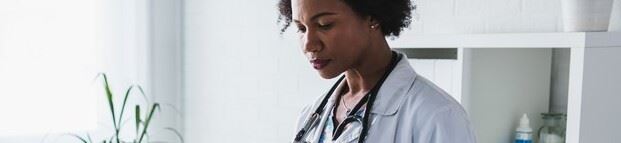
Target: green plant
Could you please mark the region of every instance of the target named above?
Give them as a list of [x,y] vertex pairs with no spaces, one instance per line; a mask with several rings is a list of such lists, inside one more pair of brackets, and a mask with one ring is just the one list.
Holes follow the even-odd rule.
[[[156,102],[148,103],[146,110],[148,113],[144,115],[144,119],[141,115],[141,106],[137,104],[135,105],[134,120],[136,131],[135,129],[136,138],[129,140],[120,139],[119,135],[122,130],[123,120],[123,115],[124,115],[128,99],[133,89],[138,89],[143,97],[143,98],[147,99],[144,91],[142,87],[138,85],[133,85],[128,88],[125,93],[120,109],[115,109],[116,107],[113,99],[114,97],[109,84],[107,76],[104,72],[98,75],[99,76],[103,77],[104,88],[106,97],[111,115],[114,129],[114,132],[112,136],[100,142],[107,143],[137,143],[150,142],[145,139],[148,135],[148,129],[156,110],[160,110],[160,104]],[[85,136],[81,136],[74,134],[69,134],[84,143],[94,143],[89,133]],[[178,131],[173,128],[165,128],[165,129],[174,133],[178,138],[181,143],[185,142],[184,141],[181,135]],[[121,111],[117,114],[116,110],[120,110]]]

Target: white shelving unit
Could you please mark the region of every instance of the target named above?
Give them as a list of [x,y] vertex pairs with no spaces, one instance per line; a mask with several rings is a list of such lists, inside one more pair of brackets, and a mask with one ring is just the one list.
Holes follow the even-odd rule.
[[388,43],[394,48],[457,48],[457,78],[461,80],[461,85],[454,87],[453,91],[459,91],[454,97],[458,98],[470,114],[477,131],[479,142],[486,143],[510,142],[513,137],[513,129],[516,125],[521,112],[529,113],[531,120],[535,120],[532,128],[537,129],[541,124],[539,113],[549,111],[551,52],[552,48],[566,48],[570,50],[567,104],[567,120],[566,143],[592,142],[603,143],[619,142],[621,138],[618,134],[621,127],[621,111],[617,102],[621,102],[621,69],[621,32],[578,32],[576,33],[518,33],[496,34],[466,34],[444,35],[408,35]]

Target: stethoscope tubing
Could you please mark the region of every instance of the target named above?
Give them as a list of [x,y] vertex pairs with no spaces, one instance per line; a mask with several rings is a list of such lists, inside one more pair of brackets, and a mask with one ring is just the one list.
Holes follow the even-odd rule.
[[[367,134],[368,130],[367,126],[368,126],[367,120],[368,120],[370,111],[365,112],[363,117],[358,116],[354,114],[361,108],[361,106],[366,102],[367,107],[365,108],[369,111],[372,107],[379,89],[386,79],[390,73],[396,66],[399,61],[403,56],[393,51],[393,55],[388,69],[372,90],[368,93],[363,98],[349,114],[347,118],[342,123],[338,125],[335,133],[333,139],[338,138],[342,133],[346,126],[350,123],[358,121],[362,123],[362,130],[359,137],[359,143],[362,143]],[[302,129],[297,133],[294,142],[296,143],[300,142],[303,137],[307,135],[308,131],[317,124],[321,115],[325,109],[324,109],[330,97],[336,89],[340,83],[344,80],[345,76],[343,74],[331,88],[315,111],[311,116],[306,122]]]

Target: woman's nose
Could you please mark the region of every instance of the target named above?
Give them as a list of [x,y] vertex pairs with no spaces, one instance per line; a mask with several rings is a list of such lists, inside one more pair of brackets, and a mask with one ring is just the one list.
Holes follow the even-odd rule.
[[305,33],[304,38],[303,37],[304,43],[303,47],[304,52],[318,52],[322,50],[322,46],[321,42],[315,33],[316,32],[314,32],[309,31]]

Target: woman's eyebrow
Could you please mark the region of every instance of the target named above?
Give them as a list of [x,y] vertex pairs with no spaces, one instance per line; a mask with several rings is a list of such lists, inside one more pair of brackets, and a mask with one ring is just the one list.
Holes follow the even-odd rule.
[[336,13],[328,12],[323,12],[316,14],[313,16],[312,16],[310,20],[313,21],[318,18],[324,16],[332,15],[336,15]]
[[[314,20],[323,16],[336,15],[338,14],[331,12],[322,12],[317,14],[316,14],[311,17],[310,21],[314,21]],[[295,20],[294,18],[294,22],[297,23],[301,23],[300,20]]]

